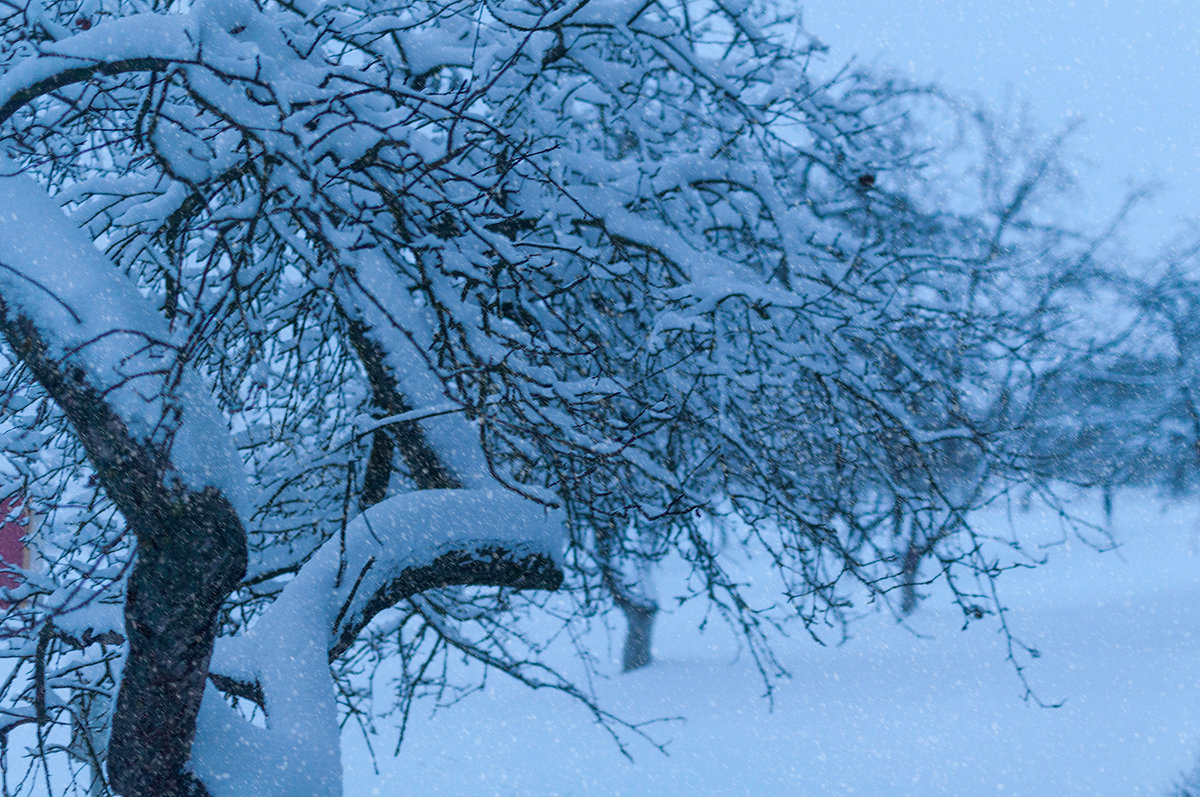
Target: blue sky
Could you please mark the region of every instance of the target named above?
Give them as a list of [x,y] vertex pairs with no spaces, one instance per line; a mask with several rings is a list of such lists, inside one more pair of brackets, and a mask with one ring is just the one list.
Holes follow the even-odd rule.
[[1147,246],[1162,240],[1186,218],[1200,223],[1200,2],[1177,0],[1020,0],[821,0],[803,4],[805,26],[831,47],[831,62],[842,62],[854,55],[864,62],[887,64],[920,79],[936,79],[951,89],[999,104],[1007,95],[1029,103],[1037,119],[1050,131],[1077,114],[1086,120],[1074,143],[1086,196],[1080,199],[1089,216],[1111,210],[1131,184],[1162,183],[1156,200],[1135,217],[1130,239]]

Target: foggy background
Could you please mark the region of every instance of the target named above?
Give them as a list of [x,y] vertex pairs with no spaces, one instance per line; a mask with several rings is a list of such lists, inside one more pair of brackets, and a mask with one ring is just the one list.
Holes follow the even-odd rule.
[[1085,120],[1069,149],[1080,169],[1079,210],[1098,221],[1112,213],[1131,186],[1156,185],[1155,196],[1133,216],[1125,235],[1131,243],[1152,248],[1179,231],[1186,220],[1200,220],[1200,86],[1200,3],[1168,0],[1044,0],[1037,2],[966,0],[853,0],[844,3],[825,0],[802,5],[805,27],[830,47],[827,66],[832,69],[850,59],[899,71],[917,79],[937,81],[955,93],[978,98],[997,108],[1006,102],[1027,103],[1043,130],[1054,132],[1076,116]]

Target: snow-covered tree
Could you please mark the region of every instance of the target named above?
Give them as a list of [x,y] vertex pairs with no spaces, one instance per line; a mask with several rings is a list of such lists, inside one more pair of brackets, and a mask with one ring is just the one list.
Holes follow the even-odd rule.
[[1035,381],[1024,426],[1028,441],[1026,454],[1030,467],[1048,479],[1104,489],[1106,510],[1111,514],[1114,488],[1126,486],[1154,487],[1174,495],[1195,489],[1199,465],[1200,407],[1197,403],[1197,313],[1200,309],[1200,285],[1194,277],[1197,248],[1193,234],[1149,258],[1128,258],[1118,263],[1094,264],[1071,275],[1084,294],[1075,305],[1087,311],[1077,314],[1070,355],[1044,369]]
[[[531,682],[574,688],[546,673],[520,629],[521,590],[570,586],[578,614],[612,602],[631,619],[626,667],[645,663],[656,602],[643,573],[671,551],[694,563],[697,595],[723,611],[768,662],[763,629],[797,615],[811,629],[840,616],[855,595],[915,601],[919,582],[942,575],[968,618],[996,608],[990,583],[1003,567],[965,520],[993,482],[1022,475],[1012,432],[1057,323],[1059,277],[1090,250],[1035,222],[1054,152],[987,157],[980,173],[929,155],[938,130],[957,117],[931,93],[858,71],[818,80],[811,65],[822,47],[768,2],[567,2],[33,0],[0,4],[0,114],[6,158],[0,165],[0,326],[7,342],[6,473],[43,511],[39,567],[26,572],[5,626],[14,671],[4,690],[2,736],[34,753],[2,752],[7,790],[69,790],[80,766],[91,791],[139,795],[339,794],[339,714],[356,710],[357,673],[388,654],[402,658],[411,680],[401,704],[438,679],[428,666],[448,649]],[[724,567],[722,535],[753,551],[781,581],[783,612],[753,606]]]

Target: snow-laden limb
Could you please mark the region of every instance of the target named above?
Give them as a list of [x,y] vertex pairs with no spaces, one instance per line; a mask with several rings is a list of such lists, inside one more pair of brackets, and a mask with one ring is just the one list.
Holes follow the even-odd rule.
[[114,75],[129,72],[165,70],[171,63],[195,58],[196,48],[186,37],[185,16],[136,15],[106,23],[94,29],[51,44],[38,54],[19,63],[0,78],[0,122],[6,121],[25,104],[39,97],[69,85],[86,81],[98,75]]
[[[416,304],[408,287],[376,252],[362,252],[351,277],[340,282],[342,305],[357,324],[357,333],[363,340],[355,344],[370,376],[377,403],[389,416],[444,405],[447,397],[442,382],[433,371],[427,358],[432,351],[435,323],[428,308]],[[400,452],[421,488],[456,487],[504,489],[491,475],[477,428],[460,413],[441,413],[401,426]],[[426,446],[432,450],[437,464],[418,450]],[[440,478],[431,478],[421,470],[440,473]]]
[[199,717],[192,767],[215,797],[314,795],[340,795],[341,770],[338,715],[329,665],[378,613],[424,590],[453,585],[488,585],[521,588],[556,589],[562,580],[561,559],[565,538],[564,515],[511,493],[488,490],[425,490],[393,497],[361,513],[347,525],[345,535],[326,541],[246,634],[217,641],[211,670],[217,683],[234,684],[263,704],[267,728],[257,728],[239,717],[210,686]]
[[109,21],[93,28],[45,45],[34,55],[23,60],[0,77],[0,122],[6,121],[25,104],[39,97],[69,85],[84,82],[100,75],[114,75],[131,72],[162,71],[176,63],[193,61],[197,58],[199,39],[194,30],[206,4],[201,4],[196,11],[187,15],[139,14]]
[[[178,345],[164,320],[130,280],[119,272],[41,187],[6,159],[0,159],[0,175],[0,188],[0,323],[18,353],[35,355],[75,383],[75,391],[89,390],[108,407],[134,444],[163,454],[157,464],[167,485],[197,492],[213,486],[243,514],[249,509],[249,492],[240,458],[229,437],[227,425],[202,377],[178,361]],[[98,468],[104,466],[95,453],[91,454]]]
[[200,0],[186,14],[138,14],[107,21],[95,27],[43,46],[36,54],[20,61],[0,78],[0,123],[5,122],[25,104],[54,91],[98,77],[127,73],[164,71],[176,65],[201,64],[229,76],[270,81],[282,100],[311,95],[312,76],[304,72],[280,27],[247,0]]

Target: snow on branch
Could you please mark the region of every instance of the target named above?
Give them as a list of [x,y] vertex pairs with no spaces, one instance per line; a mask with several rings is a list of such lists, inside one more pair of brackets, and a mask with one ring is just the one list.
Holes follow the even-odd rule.
[[[0,279],[0,323],[9,342],[28,361],[45,385],[47,378],[64,382],[54,399],[62,403],[70,392],[79,401],[88,395],[94,416],[102,407],[124,430],[106,429],[109,439],[88,448],[102,471],[107,458],[120,456],[111,449],[119,435],[157,459],[155,470],[166,474],[167,483],[197,492],[213,486],[242,513],[248,508],[248,490],[239,455],[230,440],[227,425],[202,378],[180,360],[179,349],[166,322],[126,276],[116,269],[41,187],[26,176],[0,176]],[[0,159],[0,173],[16,174],[16,165]]]
[[218,640],[211,665],[212,681],[261,703],[266,715],[266,729],[256,728],[237,715],[211,686],[202,705],[193,753],[193,769],[214,796],[341,795],[338,713],[329,665],[380,612],[423,591],[451,585],[501,586],[522,589],[556,589],[562,582],[561,557],[565,542],[563,514],[508,492],[489,490],[423,490],[390,498],[356,516],[341,534],[325,542],[245,635]]
[[374,616],[402,600],[427,590],[452,585],[487,585],[526,589],[556,589],[562,582],[560,557],[565,540],[562,512],[551,510],[519,496],[494,490],[426,490],[395,497],[366,510],[348,526],[335,592],[339,611],[332,625],[330,659],[340,655]]
[[195,59],[198,50],[187,34],[187,16],[144,14],[107,22],[92,29],[47,45],[36,55],[22,61],[0,78],[0,123],[6,121],[25,104],[39,97],[72,84],[86,81],[98,75],[114,75],[131,72],[164,70],[177,61]]
[[298,71],[297,54],[281,31],[248,0],[200,0],[185,14],[138,14],[105,22],[91,29],[43,46],[38,53],[19,62],[0,78],[0,125],[30,101],[65,87],[87,81],[99,75],[109,76],[135,72],[165,71],[175,65],[205,65],[229,75],[245,78],[268,77],[294,91],[310,76]]
[[[363,337],[378,348],[378,367],[386,374],[383,378],[393,382],[388,388],[411,403],[414,412],[447,405],[446,390],[428,358],[433,345],[436,322],[428,307],[419,306],[410,298],[411,290],[377,254],[369,251],[360,253],[352,276],[346,273],[335,285],[343,308],[365,329]],[[482,447],[478,428],[460,414],[439,412],[421,417],[415,422],[424,441],[436,456],[440,468],[454,484],[476,489],[504,489],[492,476]]]

